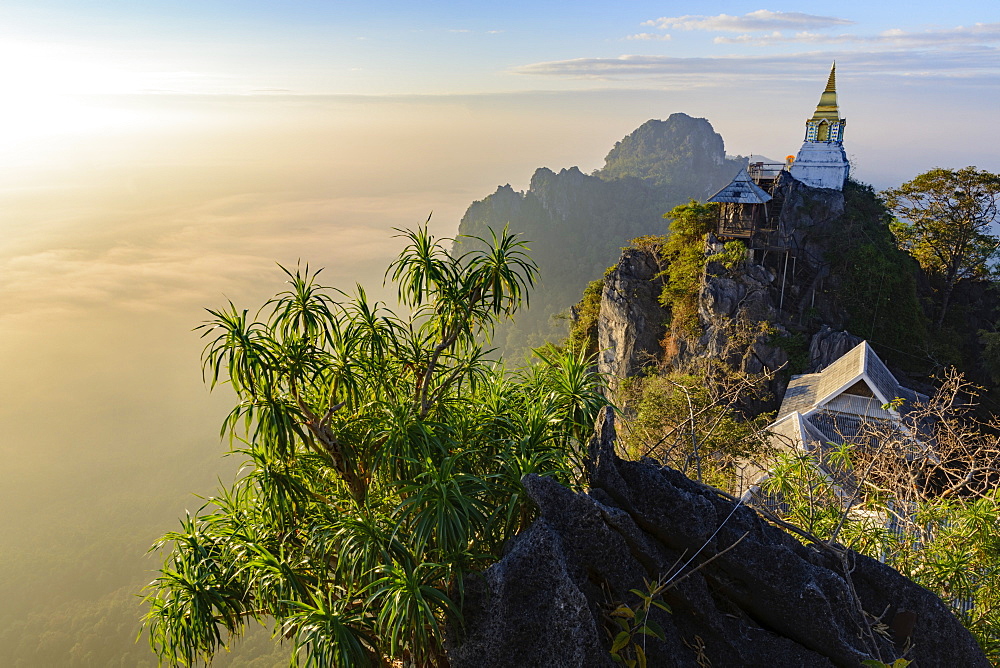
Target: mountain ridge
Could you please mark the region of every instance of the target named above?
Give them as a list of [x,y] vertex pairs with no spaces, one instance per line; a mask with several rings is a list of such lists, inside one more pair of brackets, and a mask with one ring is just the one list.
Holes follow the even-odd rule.
[[[566,325],[556,317],[576,302],[587,283],[600,275],[616,260],[622,246],[638,236],[664,233],[667,227],[661,216],[674,206],[692,199],[704,199],[727,183],[743,164],[745,159],[726,157],[724,140],[706,119],[675,112],[666,120],[650,119],[615,144],[606,155],[604,167],[588,175],[575,166],[555,171],[547,167],[536,168],[526,191],[516,191],[508,184],[469,206],[459,226],[459,235],[489,237],[489,229],[499,230],[507,225],[529,243],[531,254],[540,267],[539,281],[529,297],[529,307],[520,313],[517,323],[510,321],[499,324],[493,342],[503,356],[517,362],[533,348],[566,337]],[[479,242],[460,236],[454,248],[458,253]]]

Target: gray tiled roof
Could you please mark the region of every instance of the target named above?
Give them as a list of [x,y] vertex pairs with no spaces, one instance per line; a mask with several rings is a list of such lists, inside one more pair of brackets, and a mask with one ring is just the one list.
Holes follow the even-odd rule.
[[820,374],[805,374],[792,376],[783,398],[778,414],[779,419],[793,412],[805,413],[814,407],[816,399],[816,391]]
[[[792,377],[778,413],[779,421],[768,428],[778,435],[785,436],[794,421],[797,425],[793,440],[801,447],[808,450],[818,449],[825,451],[828,443],[858,442],[868,440],[864,435],[864,424],[899,424],[901,415],[908,413],[915,404],[927,401],[926,397],[907,388],[902,387],[867,342],[863,341],[820,372]],[[859,382],[869,385],[875,396],[860,396],[852,386]],[[896,413],[883,409],[884,404],[898,397],[905,400]]]
[[[853,473],[837,464],[835,459],[826,457],[840,444],[849,443],[864,449],[875,449],[884,445],[928,448],[920,439],[926,425],[917,424],[916,431],[904,424],[903,418],[919,403],[927,402],[927,397],[901,385],[864,340],[820,372],[792,377],[778,413],[779,419],[768,427],[774,445],[779,448],[797,448],[816,455],[820,471],[834,483],[834,491],[846,500],[857,486]],[[772,508],[781,503],[781,497],[761,489],[759,480],[743,497],[748,503]],[[898,397],[905,401],[893,411],[887,410],[883,405]]]
[[902,388],[892,374],[865,340],[846,353],[818,374],[809,374],[815,376],[814,405],[825,404],[864,375],[871,386],[871,390],[875,393],[879,406],[898,397],[911,400],[916,398],[916,393]]
[[827,440],[824,434],[820,431],[808,420],[803,418],[801,422],[802,424],[804,440],[806,450],[811,452],[825,447]]
[[734,177],[733,181],[707,200],[709,202],[722,202],[752,204],[766,203],[773,198],[769,194],[754,183],[744,168]]
[[772,442],[777,448],[801,449],[804,443],[801,428],[801,413],[794,412],[773,423],[767,429],[772,436]]
[[865,340],[859,346],[864,346],[865,352],[865,372],[875,385],[875,389],[889,401],[900,396],[900,385],[882,361],[874,352]]
[[866,343],[863,342],[846,353],[818,374],[818,384],[816,390],[816,402],[820,403],[831,398],[837,391],[849,385],[864,372]]

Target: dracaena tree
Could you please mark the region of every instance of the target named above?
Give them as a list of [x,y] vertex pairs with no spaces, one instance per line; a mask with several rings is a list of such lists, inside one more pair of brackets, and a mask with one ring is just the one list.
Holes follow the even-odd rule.
[[445,625],[460,629],[463,574],[497,560],[505,540],[529,523],[535,511],[519,482],[528,473],[548,475],[575,485],[581,440],[604,402],[599,380],[585,356],[551,350],[535,367],[513,374],[484,359],[483,341],[499,318],[509,317],[527,295],[537,272],[523,245],[505,230],[466,255],[455,258],[423,228],[402,233],[409,244],[387,271],[409,313],[404,317],[368,300],[360,287],[356,298],[322,286],[308,269],[285,270],[289,286],[253,316],[229,303],[200,328],[207,342],[202,360],[209,385],[230,384],[238,401],[222,426],[233,450],[247,457],[243,473],[153,546],[167,552],[160,574],[146,589],[144,626],[161,663],[189,665],[210,659],[254,622],[272,626],[275,637],[287,642],[292,666],[447,665],[442,643]]
[[923,269],[940,280],[941,288],[936,324],[939,330],[944,321],[955,285],[962,279],[983,279],[993,272],[993,264],[1000,254],[1000,237],[992,233],[992,226],[998,216],[1000,200],[1000,176],[971,166],[956,170],[936,168],[922,174],[896,188],[883,192],[888,206],[899,218],[891,227],[901,248],[909,252],[920,264]]

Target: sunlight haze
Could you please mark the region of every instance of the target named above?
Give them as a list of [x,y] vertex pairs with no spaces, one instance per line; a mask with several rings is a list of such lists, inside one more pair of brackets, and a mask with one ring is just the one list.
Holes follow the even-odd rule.
[[[231,402],[227,387],[210,394],[201,381],[197,325],[227,300],[251,309],[283,287],[277,264],[323,266],[322,282],[352,292],[357,282],[382,300],[395,297],[382,274],[401,246],[393,228],[417,226],[429,218],[434,233],[451,237],[468,205],[508,183],[523,191],[536,167],[598,169],[612,145],[647,120],[681,112],[710,120],[731,154],[794,155],[833,61],[837,63],[839,106],[849,121],[844,144],[859,180],[890,188],[934,166],[1000,170],[1000,153],[993,135],[1000,98],[1000,12],[994,2],[880,3],[849,1],[806,10],[801,3],[508,2],[485,10],[474,3],[174,2],[111,3],[75,0],[10,0],[0,8],[0,310],[0,504],[0,554],[29,582],[46,582],[67,564],[46,562],[44,545],[77,531],[110,532],[124,515],[149,531],[116,539],[140,582],[156,564],[139,558],[145,547],[197,501],[190,493],[209,494],[216,474],[231,476],[238,463],[223,459],[218,427]],[[0,614],[50,609],[55,601],[5,594],[15,583],[0,579]],[[85,603],[125,584],[126,575],[107,573],[67,595]],[[84,578],[99,557],[84,555],[76,567]]]

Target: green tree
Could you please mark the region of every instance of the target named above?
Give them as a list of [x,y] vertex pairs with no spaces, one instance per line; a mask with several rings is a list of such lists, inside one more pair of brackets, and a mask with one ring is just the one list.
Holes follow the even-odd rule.
[[441,639],[446,624],[460,628],[463,574],[498,559],[504,541],[530,522],[534,509],[519,482],[528,473],[548,475],[574,485],[581,439],[604,401],[588,358],[552,352],[533,368],[512,375],[484,360],[480,337],[516,309],[537,271],[518,241],[506,232],[457,259],[424,229],[403,233],[409,244],[387,272],[412,312],[403,318],[359,295],[355,299],[320,286],[308,268],[286,272],[291,287],[269,301],[256,318],[230,304],[204,325],[204,367],[209,384],[229,383],[239,400],[223,426],[235,451],[248,459],[243,474],[153,547],[170,549],[158,578],[147,588],[145,627],[161,662],[186,665],[210,659],[254,622],[272,626],[274,637],[289,640],[290,664],[311,666],[446,665]]
[[884,193],[888,206],[900,219],[891,226],[900,246],[914,256],[924,270],[940,279],[942,285],[940,302],[936,323],[939,331],[944,321],[954,287],[960,280],[985,278],[992,272],[991,262],[1000,255],[1000,237],[990,233],[990,227],[997,219],[1000,194],[1000,176],[971,166],[958,170],[936,168]]
[[662,216],[670,220],[670,233],[663,246],[662,255],[668,266],[665,272],[665,282],[660,301],[671,310],[671,331],[676,336],[692,338],[701,332],[698,317],[698,295],[707,258],[704,237],[712,228],[718,216],[718,205],[713,203],[701,203],[691,200],[688,204],[678,205]]

